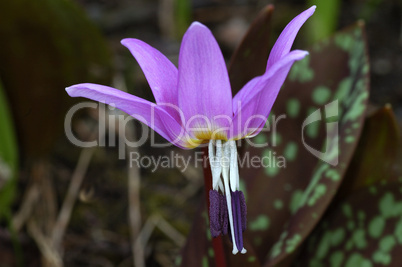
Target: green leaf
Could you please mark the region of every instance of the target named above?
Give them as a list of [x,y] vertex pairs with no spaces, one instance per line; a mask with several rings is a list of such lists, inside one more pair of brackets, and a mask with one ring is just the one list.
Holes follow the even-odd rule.
[[0,157],[0,219],[9,213],[15,192],[16,180],[16,176],[18,168],[18,148],[11,114],[9,109],[7,100],[5,96],[1,82],[0,83]]
[[175,9],[176,13],[175,17],[176,23],[176,32],[178,37],[182,37],[185,32],[190,24],[191,22],[191,4],[189,0],[175,0]]
[[329,36],[334,33],[338,25],[338,21],[340,12],[341,2],[340,0],[330,0],[322,1],[312,0],[308,0],[307,6],[318,5],[315,13],[306,23],[306,27],[308,28],[308,32],[309,42],[313,43]]

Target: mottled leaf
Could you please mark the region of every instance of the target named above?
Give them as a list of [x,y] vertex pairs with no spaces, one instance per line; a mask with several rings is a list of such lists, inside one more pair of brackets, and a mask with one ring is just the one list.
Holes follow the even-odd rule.
[[339,267],[343,266],[348,267],[363,266],[367,267],[382,266],[401,266],[402,256],[400,252],[402,248],[402,184],[401,180],[391,183],[383,182],[358,190],[341,202],[333,207],[331,209],[308,240],[294,266]]
[[[271,115],[269,131],[259,135],[252,140],[263,147],[249,146],[249,158],[256,156],[264,159],[262,168],[242,168],[240,176],[246,181],[248,212],[249,221],[247,234],[260,260],[265,266],[288,265],[293,254],[314,228],[335,196],[358,141],[363,124],[368,96],[368,75],[369,69],[363,25],[359,24],[309,48],[310,56],[294,65],[285,84],[278,97]],[[272,124],[274,118],[277,122]]]
[[365,122],[361,138],[345,177],[344,182],[337,196],[337,202],[329,210],[315,232],[310,236],[297,261],[302,266],[377,266],[399,266],[401,259],[398,252],[393,254],[392,250],[401,249],[402,242],[393,244],[395,238],[399,239],[401,235],[398,231],[399,223],[402,213],[401,183],[402,175],[395,169],[397,149],[400,141],[395,118],[390,107],[386,106],[368,117]]

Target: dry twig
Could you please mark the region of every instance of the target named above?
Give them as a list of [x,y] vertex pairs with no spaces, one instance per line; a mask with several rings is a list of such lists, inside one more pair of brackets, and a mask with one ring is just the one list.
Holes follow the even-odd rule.
[[51,240],[53,245],[57,250],[61,251],[61,243],[70,219],[73,207],[76,200],[84,177],[87,170],[94,151],[97,148],[84,148],[81,152],[77,165],[72,177],[67,193],[52,232]]

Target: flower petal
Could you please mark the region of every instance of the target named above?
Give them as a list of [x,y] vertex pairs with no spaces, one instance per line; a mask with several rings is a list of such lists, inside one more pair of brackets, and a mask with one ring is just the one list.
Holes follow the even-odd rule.
[[281,87],[284,82],[289,71],[294,62],[303,58],[309,53],[306,51],[294,50],[277,62],[264,75],[255,78],[245,85],[237,95],[233,98],[233,105],[238,107],[235,112],[231,128],[230,138],[236,139],[244,137],[250,137],[258,134],[261,129],[264,125]]
[[232,102],[232,106],[233,112],[235,115],[241,107],[241,104],[245,102],[247,98],[252,98],[253,95],[258,93],[258,90],[255,89],[264,77],[265,73],[264,75],[256,77],[251,80],[245,85],[243,87],[234,97]]
[[178,73],[177,69],[171,61],[164,56],[161,52],[140,40],[128,38],[122,40],[121,43],[128,48],[139,64],[146,77],[157,103],[169,103],[178,106],[177,89],[177,83]]
[[72,97],[83,97],[111,105],[125,112],[131,116],[146,124],[167,140],[177,146],[182,148],[186,148],[185,138],[185,133],[180,124],[167,112],[162,108],[151,102],[111,87],[101,85],[86,83],[79,84],[66,88],[67,93]]
[[267,65],[267,70],[274,64],[290,51],[297,34],[301,27],[310,16],[315,12],[316,6],[314,5],[297,16],[286,26],[275,43],[270,53]]
[[191,123],[191,127],[208,128],[206,132],[229,127],[232,116],[232,96],[228,74],[224,59],[220,49],[215,39],[209,29],[200,23],[194,22],[184,35],[180,51],[179,60],[179,79],[178,83],[179,91],[179,105],[184,115],[186,122]]

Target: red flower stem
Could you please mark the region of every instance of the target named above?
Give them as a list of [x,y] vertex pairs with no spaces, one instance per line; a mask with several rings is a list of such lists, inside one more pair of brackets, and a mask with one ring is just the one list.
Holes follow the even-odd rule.
[[[209,191],[212,190],[212,175],[210,166],[208,158],[208,146],[207,146],[203,148],[203,168],[204,174],[205,192],[206,202],[208,210],[208,217],[210,220],[209,213],[210,206],[209,195]],[[215,263],[217,267],[227,267],[224,250],[223,243],[221,236],[219,236],[215,238],[212,238],[212,242],[214,251],[215,259]]]

